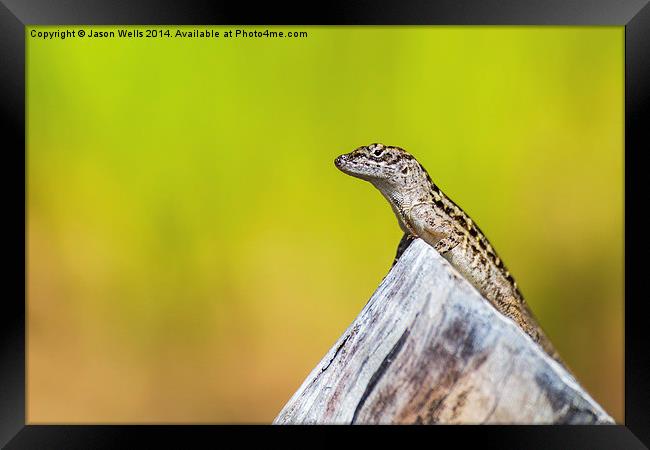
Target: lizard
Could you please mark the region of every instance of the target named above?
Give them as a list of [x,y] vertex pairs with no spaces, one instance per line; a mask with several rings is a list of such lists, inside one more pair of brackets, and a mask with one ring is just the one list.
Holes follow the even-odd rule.
[[436,250],[468,281],[479,291],[498,312],[512,320],[550,356],[565,367],[556,350],[540,326],[520,291],[515,280],[484,234],[473,220],[434,183],[426,170],[410,153],[399,147],[376,143],[360,147],[349,153],[338,156],[334,162],[336,167],[344,173],[369,182],[376,187],[388,201],[404,234],[399,244],[393,265],[414,239],[420,238]]

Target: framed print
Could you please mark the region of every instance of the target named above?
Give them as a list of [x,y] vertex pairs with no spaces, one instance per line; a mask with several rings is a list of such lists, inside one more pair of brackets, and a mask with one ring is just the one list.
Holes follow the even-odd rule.
[[647,145],[650,8],[645,1],[445,2],[334,2],[310,10],[281,5],[99,1],[48,2],[3,0],[0,6],[4,134],[8,264],[3,319],[0,442],[8,448],[106,448],[135,446],[138,440],[178,444],[228,433],[288,436],[293,433],[338,432],[344,427],[283,427],[278,424],[459,424],[463,427],[356,427],[354,433],[409,435],[422,433],[536,448],[642,448],[650,442],[642,282],[642,154]]

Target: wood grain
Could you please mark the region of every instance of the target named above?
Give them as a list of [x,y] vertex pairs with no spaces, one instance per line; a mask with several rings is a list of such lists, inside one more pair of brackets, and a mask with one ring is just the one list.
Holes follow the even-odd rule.
[[614,423],[612,419],[561,365],[548,356],[510,320],[499,314],[451,265],[426,243],[417,238],[407,249],[383,281],[358,316],[311,373],[275,419],[274,424],[490,424],[516,423],[537,424],[598,424]]

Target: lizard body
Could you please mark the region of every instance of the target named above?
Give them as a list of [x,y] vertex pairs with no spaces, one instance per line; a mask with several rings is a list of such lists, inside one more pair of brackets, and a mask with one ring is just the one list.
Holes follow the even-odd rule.
[[454,267],[502,314],[511,319],[552,357],[564,365],[556,351],[538,324],[518,288],[516,282],[492,246],[473,220],[435,185],[427,172],[415,158],[402,148],[380,144],[373,144],[358,148],[350,153],[339,156],[335,161],[336,167],[345,173],[372,183],[389,202],[404,234],[399,246],[396,260],[414,238],[421,238],[441,254]]

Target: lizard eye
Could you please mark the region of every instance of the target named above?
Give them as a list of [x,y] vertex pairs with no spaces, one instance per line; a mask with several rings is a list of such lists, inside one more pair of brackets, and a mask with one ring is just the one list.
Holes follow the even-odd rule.
[[378,157],[383,153],[383,149],[378,149],[374,150],[373,154]]
[[405,166],[401,171],[402,173],[406,175],[408,172],[408,166]]

